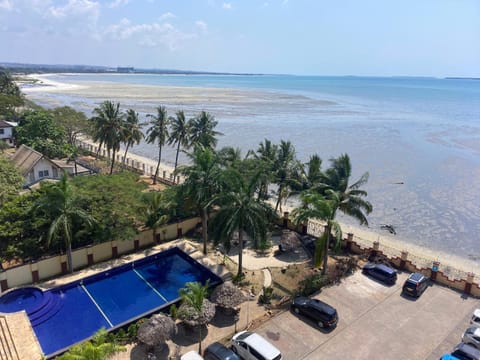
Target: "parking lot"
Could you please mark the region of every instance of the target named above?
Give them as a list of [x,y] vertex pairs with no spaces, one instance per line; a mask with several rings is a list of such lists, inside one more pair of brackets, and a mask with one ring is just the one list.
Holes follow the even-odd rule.
[[318,329],[315,325],[304,318],[300,318],[288,311],[278,315],[255,330],[281,350],[284,358],[288,360],[309,359],[407,359],[412,360],[439,359],[443,353],[451,351],[454,346],[461,341],[461,335],[468,325],[468,321],[473,310],[480,305],[479,300],[463,296],[459,293],[447,288],[435,285],[430,286],[419,299],[415,300],[401,296],[401,286],[409,274],[400,273],[396,285],[389,287],[367,277],[358,271],[339,284],[325,289],[315,297],[335,307],[339,315],[339,324],[331,332]]

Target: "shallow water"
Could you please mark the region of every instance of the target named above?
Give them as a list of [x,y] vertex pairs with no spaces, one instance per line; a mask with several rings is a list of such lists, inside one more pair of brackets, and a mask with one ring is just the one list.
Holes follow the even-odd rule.
[[[354,180],[367,170],[371,175],[366,187],[368,198],[374,206],[374,212],[369,216],[370,228],[379,232],[381,224],[393,224],[398,235],[414,243],[463,256],[474,256],[479,253],[480,245],[476,238],[480,230],[480,107],[480,81],[420,78],[299,77],[295,76],[209,76],[151,75],[58,75],[53,80],[88,85],[97,82],[93,88],[55,93],[31,93],[29,97],[48,106],[71,105],[88,113],[95,105],[106,99],[118,101],[126,108],[133,107],[143,115],[154,112],[157,105],[165,105],[172,116],[176,110],[184,110],[189,116],[205,110],[213,114],[219,122],[218,128],[224,135],[219,140],[219,146],[236,146],[243,150],[254,149],[266,138],[275,142],[288,139],[295,145],[298,157],[306,162],[311,154],[318,153],[327,165],[329,158],[348,152],[352,160]],[[144,143],[131,150],[140,155],[156,158],[157,148]],[[172,148],[163,152],[166,160],[172,163],[175,153]]]

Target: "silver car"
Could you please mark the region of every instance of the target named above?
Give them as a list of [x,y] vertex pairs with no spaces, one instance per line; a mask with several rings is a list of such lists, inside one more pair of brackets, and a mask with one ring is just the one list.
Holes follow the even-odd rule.
[[477,348],[478,349],[480,349],[480,328],[476,327],[469,327],[464,333],[462,339],[463,343],[469,344]]
[[480,309],[477,309],[473,312],[472,317],[470,321],[470,324],[477,327],[480,327]]

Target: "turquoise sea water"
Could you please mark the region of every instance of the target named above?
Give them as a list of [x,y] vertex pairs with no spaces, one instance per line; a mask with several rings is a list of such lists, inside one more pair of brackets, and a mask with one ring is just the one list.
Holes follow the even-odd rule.
[[[382,223],[394,225],[398,236],[418,244],[468,257],[475,258],[480,252],[480,243],[477,237],[480,232],[480,81],[464,79],[339,77],[180,75],[81,74],[57,76],[51,79],[63,82],[104,81],[126,84],[236,89],[255,92],[249,101],[216,102],[214,98],[206,104],[185,103],[180,106],[161,102],[141,103],[143,107],[150,106],[152,114],[155,106],[166,105],[171,115],[180,108],[192,114],[204,109],[214,114],[219,122],[218,128],[224,135],[219,142],[219,146],[231,145],[244,150],[255,149],[266,137],[277,143],[280,139],[289,140],[295,145],[298,157],[306,162],[311,154],[318,153],[324,161],[324,167],[328,166],[328,159],[346,152],[351,156],[355,180],[365,171],[369,171],[368,197],[375,207],[369,218],[371,228],[378,232]],[[49,94],[44,96],[75,106],[88,112],[92,105],[106,99],[80,99],[72,93],[67,95]],[[155,159],[156,148],[148,144],[142,144],[132,151]],[[173,161],[174,149],[166,151],[166,160]],[[42,94],[35,94],[35,100],[42,103]],[[133,107],[139,104],[131,102],[122,106]],[[269,96],[257,98],[259,91]]]

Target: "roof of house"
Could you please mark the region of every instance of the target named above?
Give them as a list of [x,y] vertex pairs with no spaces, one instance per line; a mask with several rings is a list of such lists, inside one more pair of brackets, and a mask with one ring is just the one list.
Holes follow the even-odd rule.
[[59,166],[39,152],[23,144],[17,150],[12,158],[12,162],[18,167],[23,175],[25,175],[43,158],[58,167]]
[[0,128],[10,128],[14,126],[10,123],[4,120],[1,120],[0,118]]

